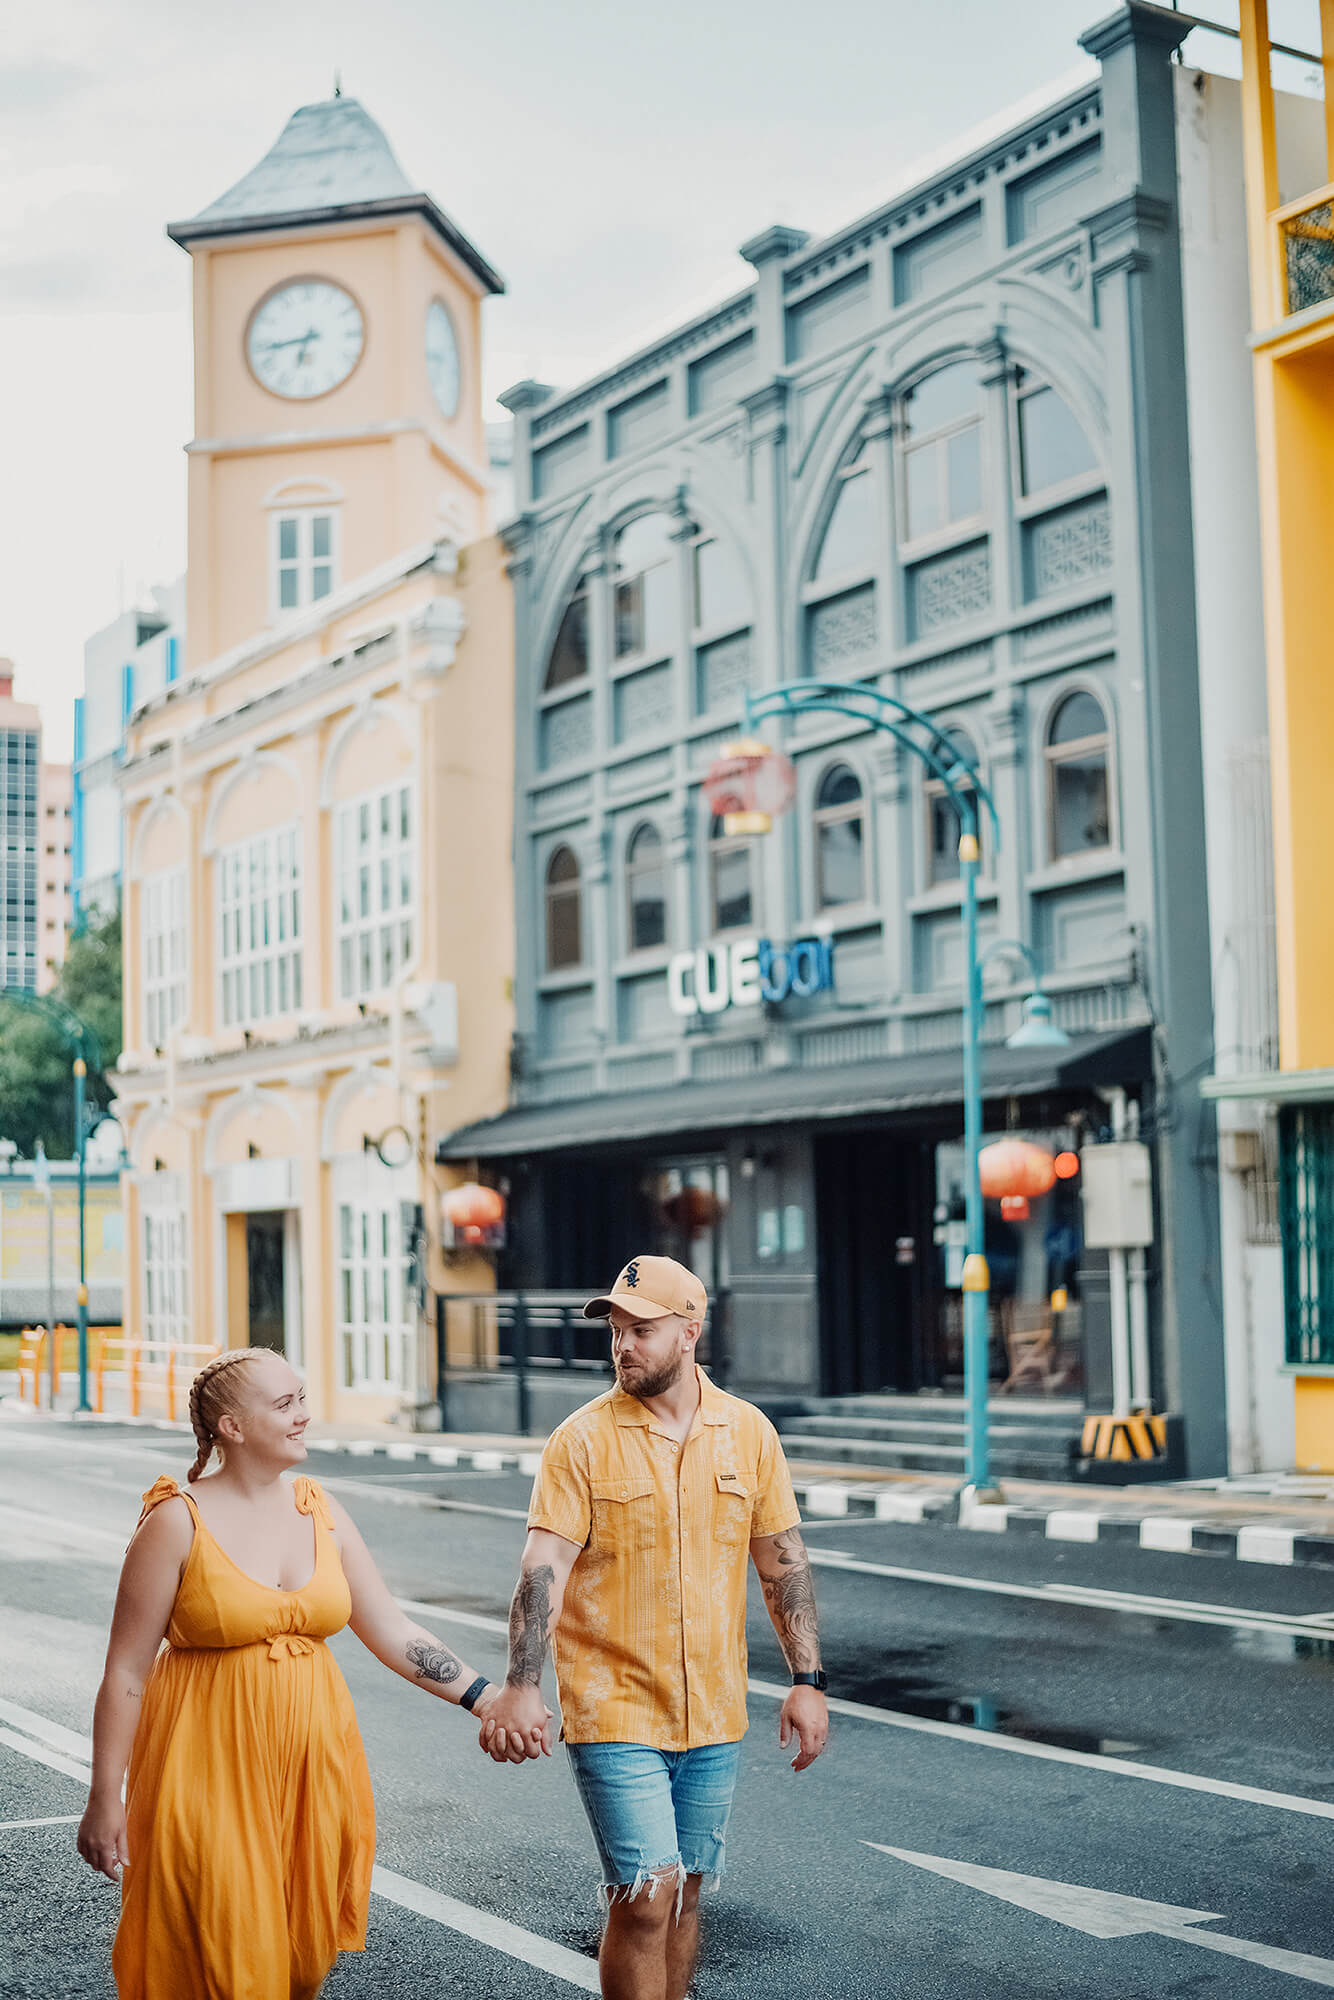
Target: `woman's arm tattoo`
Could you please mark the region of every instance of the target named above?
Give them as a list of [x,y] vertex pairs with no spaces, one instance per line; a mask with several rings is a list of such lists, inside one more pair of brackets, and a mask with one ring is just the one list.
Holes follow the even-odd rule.
[[451,1650],[434,1642],[413,1639],[406,1647],[406,1657],[414,1669],[415,1678],[448,1686],[459,1679],[463,1671],[462,1663]]
[[551,1618],[551,1589],[555,1579],[554,1568],[546,1565],[521,1572],[511,1607],[509,1622],[509,1643],[508,1684],[540,1686]]
[[774,1571],[759,1570],[765,1602],[790,1669],[794,1672],[817,1670],[820,1663],[818,1624],[811,1564],[799,1531],[794,1527],[771,1538],[778,1569]]

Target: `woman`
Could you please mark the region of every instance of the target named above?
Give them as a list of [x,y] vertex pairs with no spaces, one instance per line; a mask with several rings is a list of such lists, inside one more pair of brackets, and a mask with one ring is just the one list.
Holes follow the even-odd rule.
[[[374,1841],[374,1808],[365,1757],[347,1687],[325,1641],[346,1624],[388,1668],[428,1692],[484,1715],[498,1691],[398,1609],[347,1513],[311,1479],[281,1477],[306,1457],[307,1398],[299,1376],[271,1351],[253,1348],[222,1353],[192,1383],[189,1413],[199,1447],[186,1492],[165,1476],[150,1489],[123,1567],[104,1674],[95,1707],[92,1787],[77,1839],[83,1859],[113,1880],[121,1869],[122,1908],[112,1961],[120,2000],[311,2000],[341,1951],[364,1948]],[[199,1480],[215,1450],[222,1470]]]

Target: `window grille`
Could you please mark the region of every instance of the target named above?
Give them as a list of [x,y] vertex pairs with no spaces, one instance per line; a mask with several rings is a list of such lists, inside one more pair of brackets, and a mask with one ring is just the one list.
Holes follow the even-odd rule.
[[146,875],[141,885],[141,920],[143,940],[143,996],[145,1041],[150,1049],[165,1048],[173,1030],[183,1022],[186,1009],[186,873],[183,867]]
[[411,1386],[411,1320],[407,1285],[408,1263],[399,1201],[365,1199],[340,1203],[338,1213],[338,1322],[344,1386],[350,1389],[403,1392]]
[[335,818],[335,851],[338,957],[339,998],[358,999],[389,988],[413,959],[416,888],[416,848],[413,786],[396,784],[362,794],[338,807]]
[[220,939],[221,1013],[224,1026],[245,1024],[293,1011],[302,1005],[301,892],[300,835],[295,824],[243,840],[222,851],[218,858]]

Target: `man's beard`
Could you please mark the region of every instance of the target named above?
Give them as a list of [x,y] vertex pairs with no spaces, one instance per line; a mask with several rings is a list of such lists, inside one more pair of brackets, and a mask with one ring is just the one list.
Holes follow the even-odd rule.
[[674,1386],[681,1377],[685,1356],[679,1355],[671,1361],[664,1363],[653,1373],[638,1369],[628,1378],[623,1377],[620,1363],[615,1364],[618,1381],[624,1392],[639,1400],[648,1400],[662,1395]]

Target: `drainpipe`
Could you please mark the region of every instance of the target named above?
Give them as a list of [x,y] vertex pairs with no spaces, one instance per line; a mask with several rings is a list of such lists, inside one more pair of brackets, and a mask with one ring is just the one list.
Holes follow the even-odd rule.
[[[1133,1406],[1148,1409],[1152,1406],[1148,1324],[1147,1269],[1146,1253],[1143,1247],[1133,1247],[1128,1253],[1128,1279],[1131,1370],[1131,1398]],[[1118,1096],[1127,1113],[1127,1137],[1138,1138],[1139,1120],[1137,1103],[1126,1105],[1125,1092],[1118,1091]]]
[[[1131,1357],[1132,1346],[1130,1297],[1127,1276],[1127,1251],[1122,1247],[1110,1247],[1107,1252],[1109,1268],[1113,1416],[1120,1418],[1129,1416],[1133,1397]],[[1123,1089],[1117,1087],[1099,1091],[1110,1108],[1113,1139],[1119,1141],[1126,1136],[1126,1097]]]

